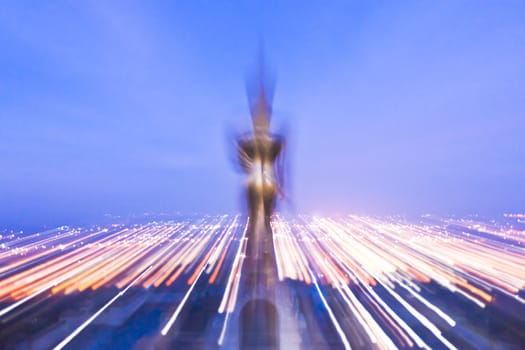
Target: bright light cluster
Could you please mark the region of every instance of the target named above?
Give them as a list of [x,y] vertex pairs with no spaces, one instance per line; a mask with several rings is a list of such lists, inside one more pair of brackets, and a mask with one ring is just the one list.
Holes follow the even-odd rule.
[[[300,216],[287,218],[277,215],[272,222],[273,235],[279,280],[284,284],[293,281],[313,290],[318,294],[346,348],[350,345],[349,333],[356,332],[364,343],[372,343],[381,348],[414,347],[431,348],[437,345],[456,349],[452,340],[444,335],[445,328],[449,332],[460,323],[457,310],[448,306],[443,293],[483,310],[489,305],[504,309],[498,302],[502,298],[521,308],[525,303],[522,292],[525,288],[525,232],[513,226],[472,219],[440,218],[423,218],[414,224],[402,218],[377,218],[358,216],[330,217]],[[223,287],[223,295],[217,313],[226,314],[221,339],[224,335],[229,315],[236,310],[241,276],[246,247],[248,221],[242,216],[223,215],[186,220],[127,225],[118,224],[86,229],[63,227],[33,234],[5,234],[0,237],[0,319],[38,297],[53,297],[103,288],[118,288],[120,292],[60,343],[57,348],[64,346],[119,297],[132,287],[148,290],[161,288],[182,291],[184,295],[160,331],[162,335],[168,334],[198,281]]]

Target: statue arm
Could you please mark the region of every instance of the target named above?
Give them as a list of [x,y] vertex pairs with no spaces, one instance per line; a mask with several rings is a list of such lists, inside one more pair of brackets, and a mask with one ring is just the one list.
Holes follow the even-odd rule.
[[276,180],[278,187],[278,191],[281,196],[284,197],[284,168],[285,156],[284,151],[285,153],[285,142],[283,138],[279,138],[278,142],[276,144],[276,170],[275,172],[276,176]]
[[250,147],[252,146],[250,141],[246,140],[240,139],[237,144],[237,151],[239,164],[240,164],[242,168],[245,172],[249,171],[249,170],[251,166],[252,160],[250,156]]

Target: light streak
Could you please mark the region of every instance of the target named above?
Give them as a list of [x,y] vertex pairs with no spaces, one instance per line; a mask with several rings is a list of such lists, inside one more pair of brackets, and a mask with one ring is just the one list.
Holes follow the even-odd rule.
[[[222,313],[226,311],[231,312],[235,304],[235,299],[231,296],[236,294],[236,290],[238,289],[241,273],[243,263],[246,249],[246,235],[249,223],[247,222],[243,231],[243,233],[240,239],[239,244],[231,272],[228,278],[224,295],[219,307],[218,312]],[[233,288],[234,292],[230,292]]]
[[118,294],[109,301],[94,314],[87,320],[78,327],[68,336],[57,345],[54,348],[54,350],[59,350],[63,348],[75,337],[101,314],[105,310],[119,298],[124,295],[131,286],[132,286],[149,271],[152,267],[151,266],[143,272],[124,289],[118,293]]
[[195,286],[199,280],[200,276],[202,275],[206,268],[210,257],[213,252],[213,249],[215,249],[215,244],[214,247],[207,253],[205,257],[199,265],[197,271],[189,278],[188,283],[192,285],[190,287],[174,312],[164,327],[162,328],[161,333],[165,337],[178,317]]
[[[525,231],[517,224],[507,224],[516,217],[507,216],[504,223],[475,219],[425,218],[418,222],[410,222],[401,218],[377,218],[361,216],[327,217],[304,216],[288,218],[276,215],[271,222],[276,258],[278,282],[284,285],[291,281],[319,295],[321,302],[342,342],[353,346],[353,339],[343,331],[349,327],[357,333],[359,339],[371,342],[381,348],[427,346],[437,342],[449,348],[459,347],[454,340],[462,339],[469,343],[456,329],[464,329],[466,320],[463,314],[439,298],[441,294],[485,313],[493,309],[506,316],[525,306]],[[63,295],[82,295],[89,289],[93,293],[116,287],[123,292],[131,288],[141,289],[143,293],[170,290],[184,296],[161,330],[162,335],[167,335],[197,288],[197,282],[212,285],[221,300],[216,311],[223,323],[215,336],[219,346],[223,345],[234,313],[240,311],[236,301],[241,297],[240,281],[245,261],[248,221],[239,216],[210,216],[186,220],[153,222],[141,224],[86,228],[63,227],[27,235],[8,234],[0,236],[0,317],[3,322],[19,319],[46,298],[59,298]],[[293,286],[288,293],[294,295]]]
[[328,313],[330,318],[336,329],[336,330],[340,337],[345,349],[350,350],[351,348],[350,344],[346,336],[333,312],[331,308],[327,302],[323,294],[315,277],[311,271],[312,270],[308,271],[310,272],[312,279],[313,283],[320,298]]

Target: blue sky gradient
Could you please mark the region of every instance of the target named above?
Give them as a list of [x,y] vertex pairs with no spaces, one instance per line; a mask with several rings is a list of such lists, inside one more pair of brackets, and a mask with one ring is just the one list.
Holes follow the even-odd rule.
[[0,225],[70,222],[107,213],[176,212],[232,212],[240,209],[242,176],[233,170],[227,133],[249,129],[250,120],[245,92],[245,79],[254,66],[261,38],[264,44],[266,56],[277,76],[273,122],[276,130],[286,129],[289,137],[289,206],[300,212],[339,213],[495,213],[525,210],[525,2],[519,1],[292,1],[38,2],[2,1],[0,18]]

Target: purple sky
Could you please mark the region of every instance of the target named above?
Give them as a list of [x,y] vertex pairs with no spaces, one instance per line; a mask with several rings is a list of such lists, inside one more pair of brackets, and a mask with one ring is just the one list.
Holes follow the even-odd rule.
[[70,222],[107,213],[176,212],[231,212],[239,210],[241,175],[233,171],[227,141],[227,131],[248,129],[249,117],[244,83],[246,75],[254,66],[260,38],[264,41],[266,56],[277,76],[274,104],[276,130],[285,127],[289,135],[290,199],[297,212],[411,213],[492,213],[525,211],[525,3],[521,1],[450,1],[329,1],[264,1],[90,2],[3,2],[0,20],[0,225]]

